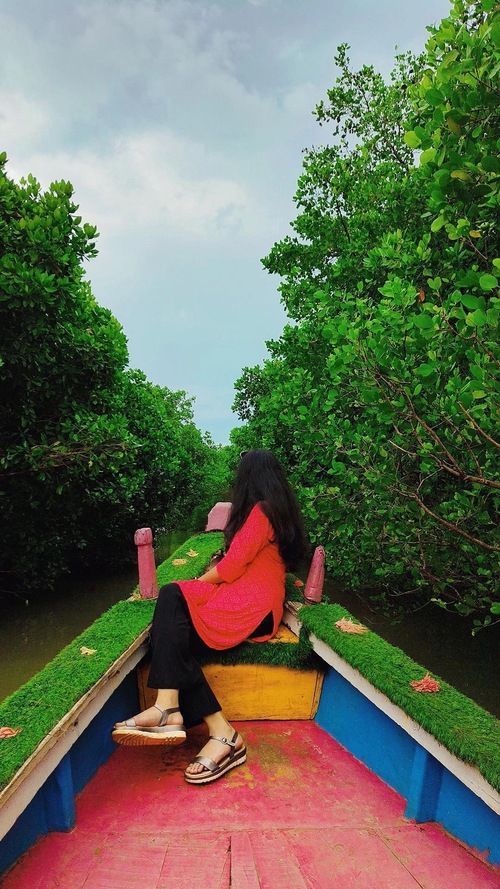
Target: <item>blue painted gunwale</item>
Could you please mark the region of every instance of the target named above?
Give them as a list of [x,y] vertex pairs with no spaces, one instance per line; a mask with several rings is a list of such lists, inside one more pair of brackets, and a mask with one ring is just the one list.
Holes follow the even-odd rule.
[[[312,637],[313,647],[328,665],[315,722],[407,800],[405,815],[416,822],[435,821],[441,824],[453,835],[479,851],[493,864],[500,864],[500,797],[474,769],[461,763],[401,711],[365,680],[349,665],[323,643]],[[66,748],[57,758],[57,744],[48,751],[56,764],[33,793],[16,819],[7,820],[0,809],[0,875],[40,836],[51,831],[69,830],[75,823],[74,799],[116,748],[110,737],[109,728],[125,712],[134,712],[138,706],[134,667],[145,649],[140,639],[137,644],[129,650],[128,659],[108,671],[112,688],[101,690],[101,701],[81,732],[77,731],[79,721],[85,724],[85,706],[67,727],[75,730],[74,742],[68,742],[68,730],[63,730],[60,741]],[[300,625],[294,608],[286,612],[284,622],[296,633]],[[29,796],[29,778],[18,790]],[[15,803],[15,791],[7,804]],[[476,783],[483,797],[478,796]]]

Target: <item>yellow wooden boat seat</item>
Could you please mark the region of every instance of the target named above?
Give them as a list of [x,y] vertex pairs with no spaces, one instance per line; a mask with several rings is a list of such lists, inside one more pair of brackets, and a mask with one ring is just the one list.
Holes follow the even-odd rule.
[[[219,663],[215,661],[203,667],[205,675],[229,720],[306,720],[314,718],[318,705],[323,676],[320,671],[313,669],[291,669],[287,667],[263,664],[243,664],[228,665]],[[138,668],[139,701],[141,710],[153,704],[156,698],[155,690],[147,687],[149,663],[142,663]],[[268,643],[255,643],[255,645],[264,644],[298,643],[298,637],[282,623],[275,635]]]

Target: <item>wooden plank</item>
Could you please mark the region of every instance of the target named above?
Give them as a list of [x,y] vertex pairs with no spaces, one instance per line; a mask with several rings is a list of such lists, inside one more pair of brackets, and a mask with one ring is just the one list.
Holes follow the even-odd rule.
[[231,834],[231,889],[261,889],[261,885],[257,871],[251,843],[249,835],[245,832]]
[[197,834],[190,832],[172,835],[169,841],[160,878],[157,885],[159,889],[171,889],[175,887],[190,889],[230,889],[230,839],[229,834],[204,831]]
[[[252,848],[256,863],[261,889],[311,889],[311,884],[306,882],[301,872],[300,864],[287,846],[284,831],[276,830],[269,830],[260,832],[252,832],[251,837]],[[322,884],[326,888],[329,884]]]

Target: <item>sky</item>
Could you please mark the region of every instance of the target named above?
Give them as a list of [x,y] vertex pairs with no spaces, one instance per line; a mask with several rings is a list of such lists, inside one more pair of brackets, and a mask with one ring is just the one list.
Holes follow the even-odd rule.
[[194,397],[195,424],[222,445],[240,420],[231,410],[235,383],[244,367],[259,365],[267,355],[266,340],[278,339],[287,319],[279,299],[279,280],[262,269],[261,260],[287,233],[296,214],[293,198],[305,148],[328,142],[328,129],[319,127],[312,113],[337,77],[334,60],[337,45],[347,41],[354,67],[372,63],[383,75],[391,71],[396,50],[422,51],[428,35],[425,28],[448,14],[449,0],[161,0],[0,0],[0,150],[8,154],[7,173],[17,181],[31,172],[46,188],[53,180],[71,180],[83,220],[99,227],[99,255],[85,267],[97,302],[110,309],[121,324],[128,341],[130,366],[141,369],[152,382]]

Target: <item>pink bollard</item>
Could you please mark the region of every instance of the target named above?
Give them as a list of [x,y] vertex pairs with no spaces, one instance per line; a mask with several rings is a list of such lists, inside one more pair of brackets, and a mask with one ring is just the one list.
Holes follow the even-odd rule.
[[134,541],[138,549],[138,562],[139,584],[140,592],[143,599],[157,598],[158,594],[158,585],[155,562],[152,543],[153,543],[153,536],[150,528],[143,528],[136,531],[134,537]]
[[232,504],[231,502],[217,502],[208,514],[205,531],[224,530],[227,524]]
[[321,601],[324,582],[324,573],[325,551],[322,546],[317,546],[314,552],[304,591],[304,597],[307,602],[312,603],[318,603]]

